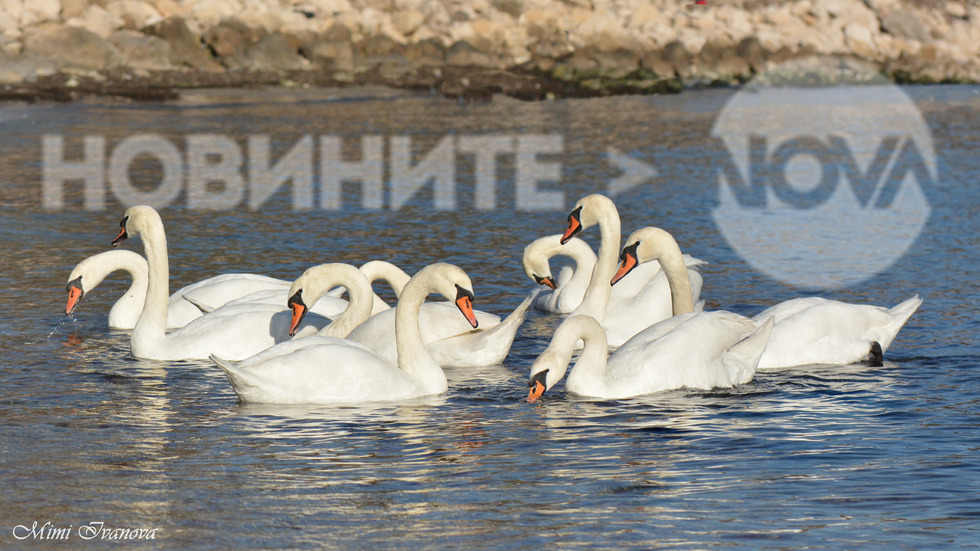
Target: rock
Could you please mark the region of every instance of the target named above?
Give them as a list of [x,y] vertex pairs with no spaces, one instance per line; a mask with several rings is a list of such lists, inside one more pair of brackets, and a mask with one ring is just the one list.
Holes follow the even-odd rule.
[[445,49],[440,41],[433,39],[430,39],[405,45],[404,54],[405,58],[419,66],[437,66],[445,63]]
[[493,59],[487,54],[480,51],[467,41],[463,40],[458,40],[446,51],[446,63],[449,65],[490,67],[495,66]]
[[121,28],[124,24],[123,20],[97,5],[94,4],[87,7],[85,11],[79,16],[68,20],[67,24],[73,26],[83,28],[103,38],[107,38],[115,31]]
[[14,55],[0,54],[0,84],[17,84],[34,79],[39,76],[46,76],[56,72],[53,60],[32,55]]
[[325,31],[321,37],[322,40],[330,42],[350,42],[352,39],[352,34],[350,28],[342,23],[338,22],[335,22]]
[[23,3],[23,8],[20,14],[19,21],[21,28],[25,28],[48,22],[57,22],[60,18],[61,6],[59,0],[31,0]]
[[353,49],[349,41],[325,41],[321,40],[304,47],[304,55],[317,67],[325,70],[334,71],[351,72],[354,68],[354,56]]
[[243,68],[254,71],[263,70],[277,71],[284,70],[301,70],[310,68],[310,63],[294,49],[284,35],[277,33],[272,33],[267,35],[247,50],[243,64]]
[[207,30],[201,38],[223,62],[232,58],[244,56],[247,48],[261,40],[266,34],[264,29],[250,27],[237,18],[224,19],[217,25]]
[[138,70],[161,70],[173,68],[170,62],[171,52],[170,44],[159,37],[146,35],[132,30],[121,30],[112,34],[109,38],[109,42],[119,50],[122,56],[122,61],[125,66]]
[[369,57],[377,57],[395,54],[400,54],[404,46],[385,34],[380,34],[371,37],[360,44],[359,47],[364,56]]
[[232,17],[243,14],[244,10],[242,3],[237,0],[191,0],[185,4],[185,17],[200,24],[202,28],[207,28],[211,26],[216,25],[223,19]]
[[140,30],[148,24],[162,19],[161,15],[158,10],[151,5],[141,1],[135,0],[118,0],[106,4],[105,8],[108,12],[122,21],[125,28],[135,30]]
[[421,27],[425,20],[425,16],[421,12],[414,10],[402,10],[394,13],[391,17],[391,24],[396,31],[405,36],[409,36]]
[[931,41],[931,36],[928,29],[916,15],[912,12],[900,9],[892,9],[881,18],[881,26],[884,31],[894,36],[908,40],[915,40],[921,43],[925,43]]
[[171,48],[170,61],[172,65],[179,67],[188,67],[201,70],[212,71],[217,71],[222,68],[211,56],[210,52],[202,43],[199,37],[190,31],[184,18],[173,16],[143,28],[145,33],[159,37],[169,42]]
[[573,51],[572,47],[564,40],[553,39],[551,40],[542,40],[534,43],[529,46],[529,50],[531,55],[531,60],[535,67],[543,71],[550,71],[554,66],[556,62],[570,55]]
[[690,74],[693,57],[680,41],[673,41],[665,46],[662,52],[662,60],[671,67],[675,75],[682,76],[687,76]]
[[72,18],[77,17],[83,14],[89,4],[89,0],[61,0],[61,16],[62,20],[67,21]]
[[766,61],[766,50],[759,39],[753,36],[749,36],[740,41],[736,49],[737,55],[746,61],[752,72],[761,72],[765,69]]
[[25,35],[24,53],[53,59],[59,69],[90,70],[99,70],[117,65],[123,60],[120,52],[113,46],[94,33],[79,27],[56,24],[47,24],[30,29]]
[[870,30],[859,23],[853,22],[847,25],[844,29],[844,33],[847,45],[854,54],[866,59],[872,59],[876,57],[875,45]]
[[22,34],[19,22],[16,18],[13,17],[5,11],[0,11],[0,35],[13,40],[20,38]]

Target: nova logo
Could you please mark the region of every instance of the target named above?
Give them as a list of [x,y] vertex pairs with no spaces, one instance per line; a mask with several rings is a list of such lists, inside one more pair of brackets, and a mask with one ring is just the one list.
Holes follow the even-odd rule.
[[916,107],[902,91],[888,84],[806,89],[747,87],[735,94],[722,111],[711,133],[723,141],[732,161],[719,169],[719,206],[713,213],[715,222],[734,250],[756,269],[788,285],[814,290],[839,288],[857,284],[889,268],[906,252],[925,226],[931,209],[921,188],[933,186],[938,174],[930,133]]

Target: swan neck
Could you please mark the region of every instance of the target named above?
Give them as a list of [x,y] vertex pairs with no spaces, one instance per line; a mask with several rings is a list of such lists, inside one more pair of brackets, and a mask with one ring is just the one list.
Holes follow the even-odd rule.
[[659,260],[670,289],[673,316],[694,312],[694,304],[691,285],[687,267],[680,249],[675,240],[661,256]]
[[424,345],[419,324],[419,312],[430,290],[428,277],[420,273],[411,279],[402,290],[395,312],[395,335],[398,367],[419,380],[422,386],[435,392],[442,392],[447,388],[448,384],[444,373]]
[[610,282],[617,269],[621,233],[620,220],[617,212],[604,211],[598,219],[598,223],[600,234],[600,242],[597,257],[587,291],[576,313],[590,315],[600,322],[604,321],[611,290]]
[[384,280],[391,288],[398,298],[411,277],[392,263],[384,261],[371,261],[363,265],[360,270],[370,283],[380,280]]
[[[320,335],[341,338],[347,337],[352,330],[370,317],[373,304],[374,295],[367,281],[360,272],[356,272],[341,280],[339,284],[346,288],[349,296],[348,305],[341,314],[319,332]],[[322,277],[317,295],[311,304],[326,294],[328,290],[337,284],[339,277]]]
[[150,221],[140,231],[141,237],[147,262],[148,276],[144,306],[133,333],[133,338],[144,335],[154,335],[163,336],[165,332],[168,309],[169,291],[169,269],[166,234],[161,221]]

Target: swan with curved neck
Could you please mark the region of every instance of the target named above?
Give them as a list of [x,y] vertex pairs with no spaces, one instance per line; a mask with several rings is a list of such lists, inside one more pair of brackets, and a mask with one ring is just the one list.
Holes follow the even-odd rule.
[[80,262],[70,273],[67,286],[68,298],[65,311],[66,315],[72,314],[82,298],[93,290],[111,273],[117,270],[123,270],[132,276],[132,282],[122,297],[117,300],[110,310],[108,318],[108,326],[113,329],[130,329],[134,327],[145,300],[147,280],[147,263],[143,257],[134,252],[122,250],[112,250],[93,255]]
[[[771,317],[775,322],[768,345],[759,362],[758,369],[773,369],[814,364],[844,365],[861,362],[870,355],[872,363],[880,364],[884,353],[912,314],[922,303],[917,295],[890,309],[871,305],[856,305],[815,297],[796,298],[780,303],[758,314],[754,319],[757,323]],[[654,259],[659,259],[667,272],[662,255],[664,231],[656,228],[644,228],[631,234],[621,256],[621,265],[611,282],[616,283],[628,274],[638,265]],[[678,270],[674,265],[675,278]]]
[[[574,311],[581,303],[589,284],[596,261],[596,255],[585,241],[573,237],[563,245],[560,241],[561,235],[557,234],[536,239],[525,247],[521,262],[527,277],[537,284],[547,287],[552,290],[540,293],[532,305],[542,311],[565,314]],[[609,304],[613,305],[622,302],[626,304],[645,297],[648,292],[651,296],[664,297],[666,292],[652,287],[666,285],[657,262],[640,265],[638,272],[623,285],[613,286],[610,292]],[[572,259],[573,266],[564,266],[557,278],[553,278],[549,261],[556,256],[567,256]],[[685,254],[685,261],[690,269],[700,266],[703,262]]]
[[[133,280],[129,288],[110,310],[109,327],[115,329],[132,330],[142,310],[146,292],[148,269],[146,260],[136,253],[124,250],[111,250],[88,257],[77,265],[69,276],[66,315],[73,313],[82,298],[93,290],[113,271],[122,270],[130,274]],[[219,307],[237,297],[257,290],[281,286],[285,290],[289,283],[260,275],[235,273],[220,275],[200,281],[177,290],[169,298],[167,321],[167,329],[174,329],[182,327],[192,320],[201,317],[204,313],[193,301],[184,299],[188,296],[200,296]]]
[[[568,216],[568,225],[560,241],[566,243],[585,229],[598,225],[600,233],[600,243],[596,261],[587,290],[581,304],[571,313],[591,316],[601,323],[606,330],[609,346],[616,347],[647,327],[669,317],[673,309],[671,288],[665,277],[653,277],[635,296],[616,302],[612,309],[611,296],[612,290],[610,282],[617,269],[620,243],[621,222],[615,204],[607,197],[597,194],[582,197]],[[703,262],[681,255],[681,264],[686,266],[690,297],[686,302],[697,303],[702,283],[701,275],[696,268]]]
[[291,284],[287,294],[288,298],[287,305],[292,313],[289,335],[295,335],[302,321],[310,310],[306,303],[314,304],[331,289],[339,286],[347,290],[349,297],[348,306],[342,313],[334,318],[331,323],[319,331],[317,335],[344,338],[358,325],[371,316],[375,296],[371,288],[369,280],[362,271],[347,264],[335,263],[327,263],[309,268]]
[[[127,209],[120,224],[121,231],[111,245],[116,246],[131,235],[138,235],[142,238],[148,267],[147,292],[143,307],[131,337],[131,351],[136,358],[163,360],[204,359],[213,353],[234,359],[242,359],[289,338],[290,312],[274,305],[227,305],[207,314],[168,334],[166,330],[169,272],[166,235],[160,216],[151,206],[135,206]],[[319,316],[308,316],[306,322],[315,332],[327,324],[327,320]]]
[[[528,400],[534,401],[565,376],[575,342],[584,341],[583,350],[566,384],[569,392],[585,396],[611,399],[624,398],[684,387],[702,389],[731,387],[752,380],[774,324],[771,318],[758,324],[743,316],[724,311],[695,312],[687,269],[682,252],[673,237],[665,231],[651,227],[630,251],[641,250],[645,258],[659,260],[671,292],[673,316],[642,330],[609,355],[605,332],[593,317],[575,314],[560,325],[549,346],[532,365]],[[621,279],[624,268],[610,275],[610,285]],[[634,242],[635,232],[628,241]]]
[[566,384],[567,391],[576,395],[606,399],[622,399],[685,387],[698,389],[727,388],[751,381],[772,327],[771,319],[757,328],[748,318],[723,311],[693,312],[665,320],[639,333],[610,355],[602,326],[591,316],[572,315],[558,327],[549,346],[532,364],[529,382],[529,401],[534,401],[564,377],[572,358],[572,352],[577,341],[585,342]]
[[419,318],[420,309],[428,293],[439,293],[451,301],[474,329],[479,325],[472,308],[473,295],[471,281],[462,270],[454,265],[440,263],[424,267],[404,286],[396,308],[396,326],[395,337],[398,354],[397,362],[391,362],[362,345],[343,339],[317,336],[299,340],[319,341],[314,345],[301,348],[292,353],[258,361],[250,359],[236,364],[212,355],[212,360],[224,370],[240,399],[247,402],[325,404],[404,400],[442,393],[448,389],[448,382],[442,369],[429,353],[422,341]]

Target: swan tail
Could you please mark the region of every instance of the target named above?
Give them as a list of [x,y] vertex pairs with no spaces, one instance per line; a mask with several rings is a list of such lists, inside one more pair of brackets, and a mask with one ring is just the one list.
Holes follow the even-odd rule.
[[215,310],[216,308],[212,306],[203,303],[186,294],[181,295],[182,299],[190,303],[200,310],[203,314],[207,314]]
[[236,363],[231,361],[222,359],[213,354],[208,357],[213,363],[224,371],[237,395],[243,400],[250,389],[261,388],[261,383],[257,377],[239,368]]
[[917,294],[911,298],[908,299],[888,310],[888,314],[892,321],[888,325],[887,329],[884,333],[883,337],[878,339],[882,352],[886,351],[898,333],[912,315],[922,304],[923,300]]
[[[488,336],[498,332],[508,332],[512,334],[511,343],[518,328],[526,318],[528,311],[536,298],[542,291],[540,288],[535,290],[500,323],[486,331]],[[508,342],[507,348],[509,351],[510,345]]]
[[723,361],[729,372],[732,384],[743,384],[752,380],[757,369],[760,359],[768,344],[771,332],[775,322],[773,317],[769,317],[765,322],[727,350],[723,357]]

